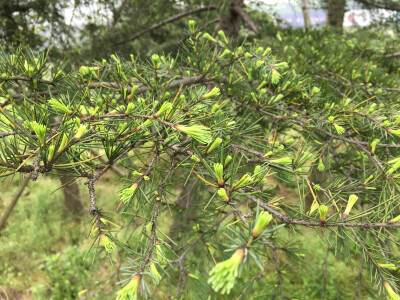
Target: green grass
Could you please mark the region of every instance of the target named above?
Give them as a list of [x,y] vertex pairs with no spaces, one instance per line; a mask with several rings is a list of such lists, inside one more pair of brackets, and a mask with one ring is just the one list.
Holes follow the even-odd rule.
[[[104,254],[98,255],[92,266],[93,251],[83,260],[92,241],[87,235],[90,229],[86,223],[89,219],[89,215],[83,215],[81,222],[77,223],[65,207],[62,192],[59,188],[59,182],[45,177],[35,182],[30,182],[9,219],[8,227],[1,232],[0,239],[0,280],[1,284],[0,295],[6,292],[11,299],[69,299],[113,299],[119,287],[116,283],[115,268]],[[301,228],[301,235],[287,230],[281,230],[278,235],[283,244],[288,241],[297,240],[297,247],[304,256],[304,265],[293,265],[283,254],[279,257],[285,267],[283,277],[283,286],[285,294],[295,299],[321,299],[325,274],[325,299],[353,299],[361,261],[361,251],[354,245],[349,254],[342,250],[337,252],[333,249],[328,253],[325,272],[324,266],[329,237],[324,235],[329,231]],[[96,190],[99,205],[107,211],[115,211],[118,204],[117,192],[124,184],[106,176]],[[18,188],[18,181],[4,181],[0,188],[1,195],[0,212],[2,214]],[[363,284],[358,299],[382,299],[379,295],[374,297],[368,271],[363,271]],[[276,282],[275,267],[270,263],[262,279],[254,285]],[[81,199],[84,209],[88,209],[89,203],[86,186],[80,181]],[[164,214],[161,221],[163,232],[167,233],[173,221],[168,214]],[[161,298],[166,297],[167,289],[161,287],[159,296]],[[136,230],[130,241],[133,243],[140,230]],[[113,253],[114,261],[118,261],[118,253]],[[249,273],[256,276],[257,267]],[[127,235],[131,231],[124,231],[119,235]],[[261,296],[253,299],[266,299]]]
[[[89,218],[85,214],[80,223],[76,221],[73,215],[65,209],[62,190],[57,190],[60,185],[59,181],[43,178],[35,182],[30,182],[8,220],[7,226],[0,234],[0,255],[2,263],[0,265],[0,282],[10,294],[19,291],[18,297],[25,299],[76,299],[76,293],[87,287],[92,288],[95,292],[87,291],[78,299],[95,299],[97,295],[103,295],[110,292],[110,288],[105,285],[96,286],[97,282],[105,279],[114,272],[108,260],[96,260],[93,266],[90,255],[86,260],[82,260],[92,242],[87,237],[89,229],[86,223]],[[103,184],[98,190],[99,201],[104,207],[115,210],[116,193],[121,184],[115,182]],[[2,200],[0,210],[1,215],[18,189],[18,180],[8,181],[1,183]],[[86,187],[80,182],[81,200],[84,209],[88,209],[89,201],[86,191]]]

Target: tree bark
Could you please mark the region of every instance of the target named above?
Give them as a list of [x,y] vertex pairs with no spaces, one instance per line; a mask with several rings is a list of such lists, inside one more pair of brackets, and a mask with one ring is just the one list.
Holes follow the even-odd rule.
[[311,20],[309,11],[309,7],[308,0],[302,0],[302,4],[301,9],[302,7],[304,21],[304,25],[306,29],[310,29],[311,27]]
[[222,14],[220,18],[220,21],[219,25],[220,29],[224,31],[225,35],[231,38],[236,39],[239,35],[241,17],[235,8],[237,6],[241,6],[244,2],[241,0],[238,1],[232,0],[230,4],[229,14]]
[[346,0],[327,0],[327,24],[330,26],[341,29],[343,28],[344,16],[345,12]]
[[0,230],[1,230],[6,227],[5,226],[8,218],[12,212],[24,190],[27,185],[28,184],[31,177],[31,173],[30,173],[26,175],[18,189],[17,193],[14,197],[10,204],[6,210],[0,221]]
[[69,212],[75,214],[73,215],[77,217],[82,213],[83,209],[80,199],[79,187],[77,183],[75,182],[71,184],[71,183],[76,178],[67,176],[63,176],[64,173],[60,171],[59,174],[61,175],[60,179],[62,186],[63,184],[64,201],[65,205]]

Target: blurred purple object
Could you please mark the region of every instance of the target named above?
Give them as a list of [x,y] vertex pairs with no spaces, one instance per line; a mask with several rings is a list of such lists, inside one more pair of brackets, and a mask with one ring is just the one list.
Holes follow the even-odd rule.
[[[285,14],[280,16],[280,18],[284,20],[291,26],[296,28],[299,27],[304,27],[304,21],[302,13],[298,13],[300,14]],[[326,13],[323,11],[317,11],[313,12],[310,12],[310,16],[312,25],[314,27],[321,27],[325,24],[326,18]]]

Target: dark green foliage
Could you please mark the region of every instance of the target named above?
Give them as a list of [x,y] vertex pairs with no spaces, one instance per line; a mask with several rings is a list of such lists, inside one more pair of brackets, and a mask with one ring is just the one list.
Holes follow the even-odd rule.
[[[399,169],[399,69],[393,56],[397,42],[389,32],[377,35],[366,30],[340,35],[322,29],[306,33],[293,30],[280,30],[273,41],[249,40],[238,46],[221,32],[213,35],[193,30],[183,44],[179,55],[152,55],[150,61],[130,55],[130,60],[114,55],[107,59],[70,71],[50,65],[46,54],[35,54],[21,47],[13,55],[0,54],[1,102],[0,176],[9,177],[19,173],[49,174],[56,177],[60,169],[85,184],[87,195],[86,206],[91,215],[88,228],[89,252],[95,261],[106,261],[120,269],[121,287],[117,299],[157,296],[162,297],[170,293],[176,297],[208,299],[251,298],[347,299],[355,296],[383,298],[378,289],[384,285],[396,288],[398,273],[383,264],[392,263],[397,269],[397,248]],[[76,263],[74,252],[63,267],[50,258],[48,274],[55,282],[64,281],[59,287],[55,283],[52,295],[65,294],[73,297],[84,287],[70,283],[86,281],[86,263]],[[109,199],[99,200],[102,176],[114,168],[125,170],[117,204]],[[301,245],[295,242],[298,236],[308,237]],[[340,276],[352,268],[356,271],[350,276]],[[81,278],[74,278],[74,272],[80,272]],[[300,291],[292,286],[305,286]]]

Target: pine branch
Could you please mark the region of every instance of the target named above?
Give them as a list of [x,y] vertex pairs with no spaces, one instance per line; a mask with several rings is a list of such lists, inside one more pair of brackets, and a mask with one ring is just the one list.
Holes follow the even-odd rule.
[[208,5],[210,6],[201,7],[181,13],[167,19],[159,23],[153,25],[137,33],[130,36],[129,38],[115,43],[118,46],[125,43],[129,41],[133,41],[148,32],[150,32],[163,26],[169,23],[171,23],[180,19],[187,16],[200,12],[216,10],[219,7],[212,5]]

